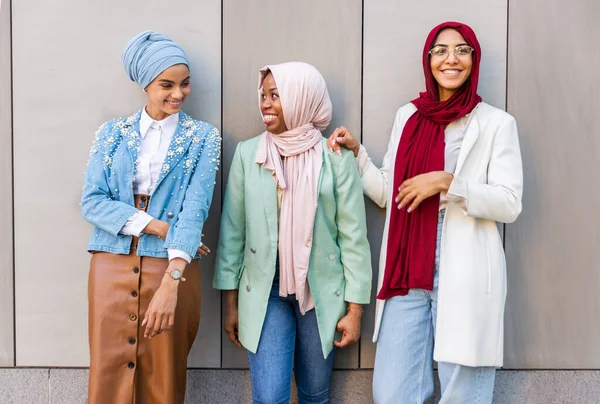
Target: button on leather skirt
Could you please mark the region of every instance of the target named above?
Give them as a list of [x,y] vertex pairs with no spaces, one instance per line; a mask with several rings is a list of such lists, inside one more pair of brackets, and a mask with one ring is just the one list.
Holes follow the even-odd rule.
[[174,325],[170,330],[157,335],[152,339],[144,338],[144,330],[141,325],[152,297],[160,285],[168,264],[168,259],[136,256],[137,238],[133,239],[130,255],[121,255],[97,251],[92,256],[88,283],[90,364],[88,404],[124,403],[143,404],[183,404],[185,396],[187,357],[194,341],[199,327],[201,290],[200,269],[196,259],[185,268],[184,276],[187,280],[179,285]]

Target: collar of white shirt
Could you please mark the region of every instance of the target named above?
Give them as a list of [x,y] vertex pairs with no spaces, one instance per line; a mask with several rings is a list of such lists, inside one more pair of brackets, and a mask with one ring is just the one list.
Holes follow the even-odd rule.
[[162,120],[156,121],[149,116],[144,107],[142,113],[140,117],[140,133],[143,139],[145,138],[149,128],[155,122],[162,127],[162,133],[167,135],[168,137],[172,137],[177,127],[179,119],[179,113],[173,114]]

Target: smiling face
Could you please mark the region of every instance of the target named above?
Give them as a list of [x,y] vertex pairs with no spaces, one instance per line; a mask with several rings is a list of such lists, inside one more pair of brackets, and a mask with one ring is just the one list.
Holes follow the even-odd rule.
[[283,111],[279,96],[279,93],[272,73],[270,71],[265,77],[261,91],[260,104],[260,109],[263,117],[263,121],[266,127],[266,130],[273,134],[280,134],[288,130],[285,123]]
[[171,115],[179,112],[183,103],[191,91],[190,84],[190,75],[188,67],[184,64],[178,64],[168,68],[164,71],[151,82],[146,89],[148,100],[146,111],[154,120],[161,120]]
[[433,76],[438,85],[439,101],[445,101],[458,91],[471,75],[473,60],[473,54],[457,57],[454,51],[456,47],[469,46],[463,37],[457,30],[451,29],[444,29],[438,36],[433,48],[440,47],[446,47],[447,51],[445,57],[430,55],[430,65]]

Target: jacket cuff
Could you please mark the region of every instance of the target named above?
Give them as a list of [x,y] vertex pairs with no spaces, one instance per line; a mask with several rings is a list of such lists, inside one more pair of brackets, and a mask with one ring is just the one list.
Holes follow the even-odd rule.
[[462,210],[465,215],[468,213],[468,183],[466,179],[462,177],[458,176],[454,176],[450,186],[446,194],[446,199],[458,205]]
[[163,248],[165,248],[168,250],[172,249],[179,250],[184,253],[189,254],[193,258],[196,254],[199,247],[200,246],[192,247],[193,246],[182,244],[184,243],[169,241],[165,241]]
[[182,250],[169,248],[168,250],[167,248],[168,256],[168,260],[170,261],[176,258],[182,258],[187,261],[188,265],[191,261],[193,257],[189,254],[183,251]]
[[213,287],[214,289],[223,290],[235,290],[239,289],[239,284],[240,280],[236,278],[220,278],[216,277],[214,278],[213,279]]
[[[139,211],[138,209],[133,206],[128,205],[124,204],[126,205],[121,214],[118,218],[113,224],[112,228],[106,229],[112,236],[118,237],[120,231],[127,222],[133,215]],[[96,224],[92,223],[96,226]]]
[[349,303],[366,304],[370,303],[371,292],[366,292],[358,291],[346,288],[344,296],[344,300]]
[[131,236],[139,237],[148,224],[153,220],[153,217],[147,213],[141,210],[140,210],[130,217],[120,231],[121,234]]

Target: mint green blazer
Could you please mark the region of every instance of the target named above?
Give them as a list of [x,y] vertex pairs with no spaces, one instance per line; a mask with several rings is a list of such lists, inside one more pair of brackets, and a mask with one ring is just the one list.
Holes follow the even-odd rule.
[[[213,287],[222,290],[239,290],[238,303],[239,312],[238,329],[239,340],[245,348],[256,354],[275,272],[278,243],[278,222],[277,187],[271,172],[255,162],[260,135],[238,144],[233,158],[224,199]],[[346,314],[346,302],[365,304],[370,302],[372,275],[370,249],[367,237],[366,220],[363,191],[353,153],[343,149],[341,156],[329,151],[325,140],[323,140],[323,162],[319,183],[319,193],[313,233],[313,241],[308,271],[308,282],[314,301],[324,358],[332,351],[337,321]]]

